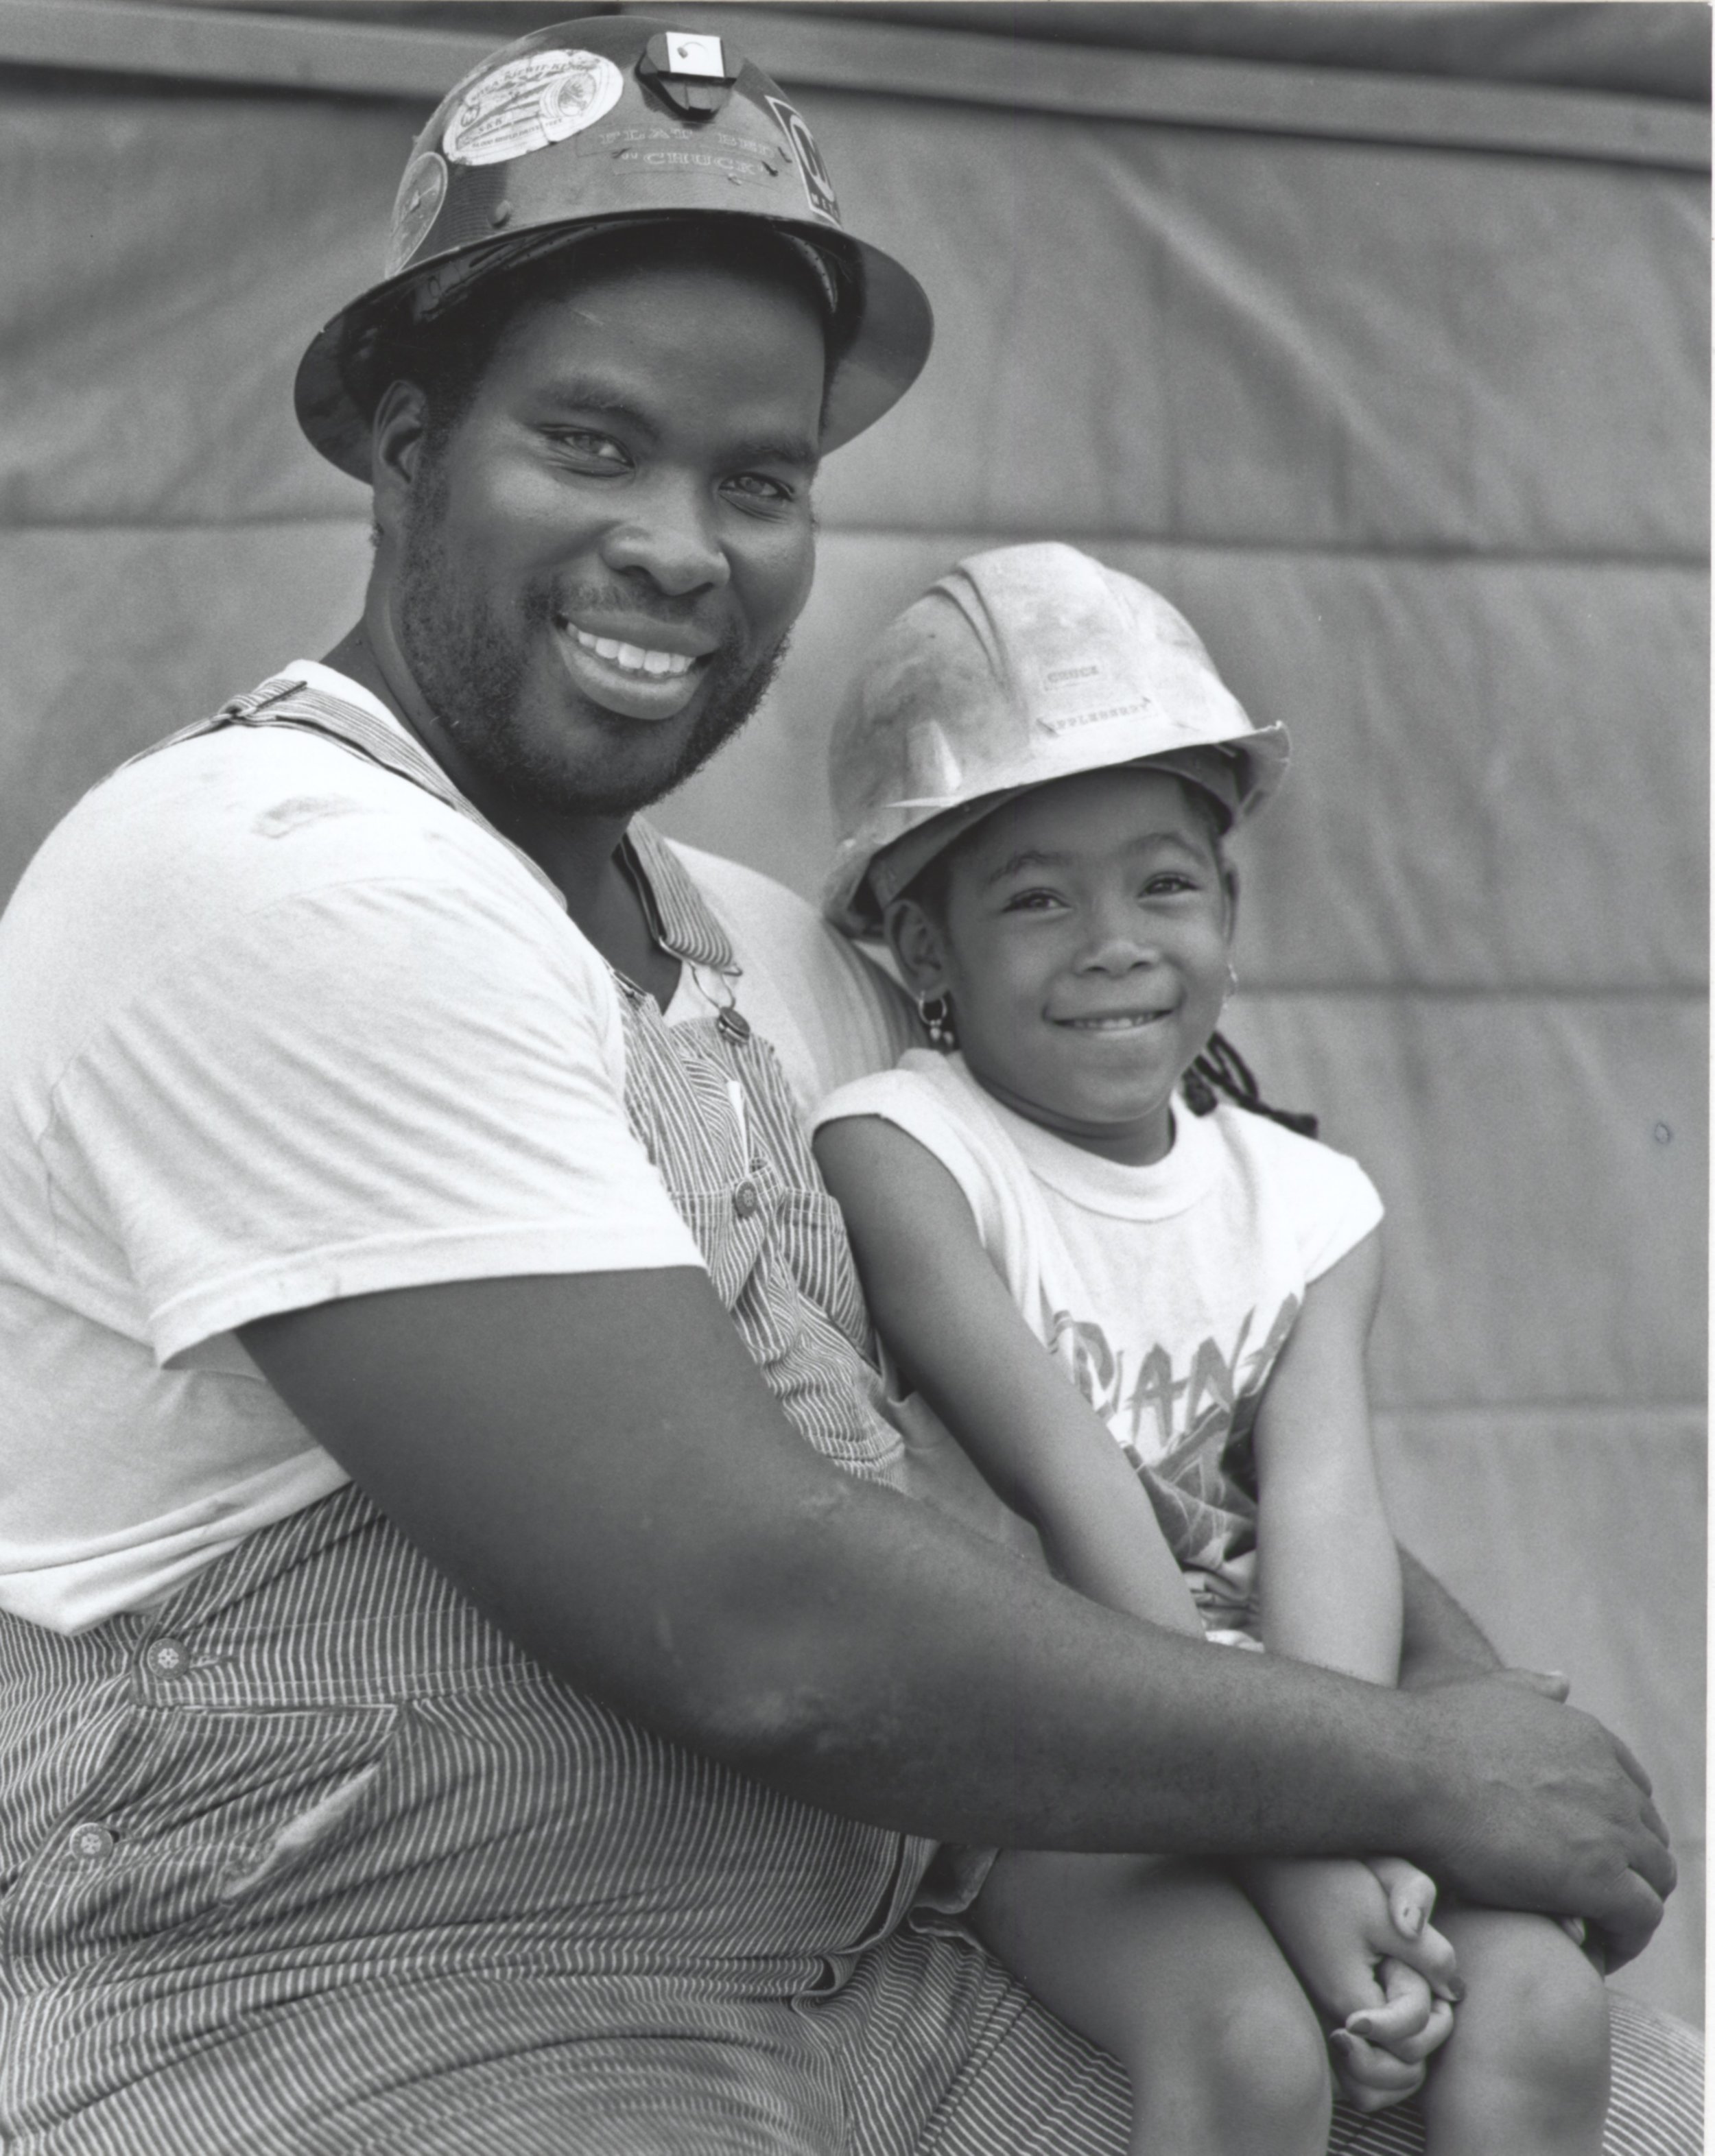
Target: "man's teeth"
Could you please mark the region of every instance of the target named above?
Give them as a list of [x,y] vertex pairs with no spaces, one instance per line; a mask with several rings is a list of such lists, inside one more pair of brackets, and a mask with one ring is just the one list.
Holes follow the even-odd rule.
[[611,639],[593,635],[574,626],[574,634],[578,645],[624,670],[654,675],[682,675],[690,670],[693,660],[685,654],[643,648]]

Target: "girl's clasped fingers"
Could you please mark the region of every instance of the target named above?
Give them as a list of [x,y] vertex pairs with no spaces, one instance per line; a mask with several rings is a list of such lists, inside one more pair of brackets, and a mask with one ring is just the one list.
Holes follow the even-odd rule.
[[1383,1855],[1365,1859],[1366,1866],[1385,1891],[1389,1920],[1398,1938],[1392,1949],[1394,1956],[1419,1971],[1439,1999],[1455,2004],[1462,1994],[1463,1986],[1456,1974],[1456,1957],[1451,1943],[1428,1922],[1435,1905],[1437,1889],[1433,1879],[1405,1858]]
[[1433,1927],[1426,1924],[1415,1939],[1401,1940],[1383,1958],[1382,1966],[1396,1965],[1411,1969],[1438,2001],[1456,2005],[1464,1995],[1464,1984],[1457,1971],[1456,1954],[1451,1942]]
[[1387,2108],[1410,2096],[1421,2086],[1425,2077],[1424,2065],[1401,2061],[1388,2051],[1342,2027],[1331,2032],[1329,2042],[1335,2074],[1343,2097],[1355,2109],[1368,2113]]
[[1348,2016],[1343,2031],[1382,2050],[1403,2064],[1415,2066],[1429,2057],[1451,2035],[1454,2020],[1452,2005],[1434,1993],[1420,1973],[1398,1960],[1384,1960],[1378,1972],[1385,1995],[1384,2005],[1363,2009]]
[[1390,1856],[1376,1856],[1364,1861],[1387,1894],[1389,1915],[1395,1928],[1406,1938],[1415,1939],[1421,1935],[1434,1910],[1438,1889],[1433,1879],[1406,1858]]

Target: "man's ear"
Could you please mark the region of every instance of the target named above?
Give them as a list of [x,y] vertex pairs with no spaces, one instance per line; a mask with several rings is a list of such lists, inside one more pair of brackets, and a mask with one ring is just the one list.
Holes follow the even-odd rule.
[[912,995],[942,993],[945,985],[945,941],[932,916],[916,899],[901,896],[886,907],[883,921],[884,935],[906,985]]
[[408,380],[398,379],[390,384],[378,402],[372,424],[372,466],[376,526],[384,538],[400,530],[419,470],[427,429],[427,407],[423,392]]
[[1223,885],[1226,898],[1227,935],[1230,942],[1236,932],[1240,894],[1240,879],[1237,869],[1230,862],[1223,861],[1221,870]]

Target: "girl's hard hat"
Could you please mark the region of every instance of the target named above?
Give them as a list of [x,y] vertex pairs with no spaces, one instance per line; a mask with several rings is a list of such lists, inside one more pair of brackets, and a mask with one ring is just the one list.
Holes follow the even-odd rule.
[[1255,726],[1221,680],[1194,630],[1164,598],[1141,583],[1059,542],[1001,548],[965,559],[884,630],[850,691],[832,735],[829,769],[837,846],[823,910],[849,934],[875,933],[886,903],[958,835],[1019,792],[1077,773],[1148,761],[1198,786],[1215,801],[1226,826],[1255,813],[1283,778],[1290,748],[1283,726]]

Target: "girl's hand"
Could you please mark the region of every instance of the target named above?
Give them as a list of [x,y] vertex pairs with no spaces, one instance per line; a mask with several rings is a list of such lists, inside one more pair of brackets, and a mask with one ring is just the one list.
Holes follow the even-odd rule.
[[1420,1938],[1434,1910],[1438,1890],[1433,1879],[1405,1858],[1384,1856],[1364,1859],[1367,1868],[1375,1876],[1386,1894],[1390,1917],[1396,1929],[1404,1937],[1414,1940]]
[[1353,1861],[1321,1860],[1255,1863],[1240,1867],[1244,1883],[1323,2019],[1335,2025],[1330,2041],[1336,2075],[1348,2099],[1361,2110],[1383,2109],[1413,2092],[1424,2081],[1424,2061],[1451,2030],[1453,2001],[1461,1991],[1451,1945],[1427,1922],[1434,1887],[1414,1866],[1382,1859],[1405,1922],[1399,1923],[1378,1871]]
[[1425,2078],[1426,2060],[1452,2031],[1454,2008],[1445,1999],[1435,1996],[1425,1976],[1389,1957],[1379,1965],[1378,1974],[1387,2002],[1382,2007],[1360,2010],[1330,2034],[1329,2042],[1336,2076],[1345,2099],[1356,2109],[1367,2113],[1386,2108],[1415,2092]]

